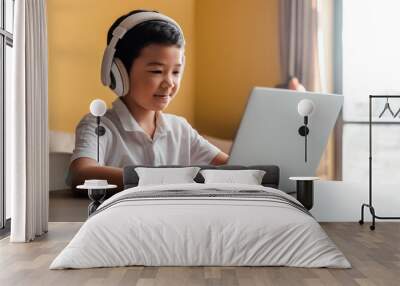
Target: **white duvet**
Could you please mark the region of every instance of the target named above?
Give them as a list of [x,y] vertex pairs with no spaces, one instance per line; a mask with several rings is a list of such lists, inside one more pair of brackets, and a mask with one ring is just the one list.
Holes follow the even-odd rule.
[[294,198],[278,190],[261,186],[230,184],[194,184],[183,184],[137,187],[126,190],[115,195],[103,203],[99,208],[100,212],[90,217],[84,224],[72,240],[50,265],[50,269],[108,267],[134,265],[157,266],[204,266],[208,265],[221,266],[281,266],[351,268],[350,264],[313,217],[290,205],[256,198],[215,198],[211,197],[159,198],[125,201],[113,204],[116,200],[133,192],[176,190],[202,190],[207,187],[223,191],[258,190],[273,192],[298,203]]

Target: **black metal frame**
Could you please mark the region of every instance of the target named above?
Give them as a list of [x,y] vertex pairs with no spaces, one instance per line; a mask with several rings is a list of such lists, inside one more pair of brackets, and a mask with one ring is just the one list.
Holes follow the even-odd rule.
[[10,235],[11,223],[11,218],[9,218],[5,220],[5,223],[3,228],[0,228],[0,240]]
[[1,120],[0,133],[0,165],[0,192],[1,210],[2,212],[0,216],[0,229],[2,235],[10,231],[10,219],[6,219],[6,202],[5,179],[5,136],[4,136],[6,127],[5,120],[5,114],[4,110],[5,106],[5,72],[6,50],[6,46],[13,47],[13,33],[8,32],[6,29],[6,17],[10,17],[10,15],[6,15],[6,9],[5,0],[0,0],[1,11],[2,15],[0,23],[0,63],[1,61],[0,70],[0,93],[1,107],[0,114]]
[[[400,95],[369,95],[369,202],[368,204],[364,203],[362,204],[361,209],[361,219],[358,223],[362,225],[364,222],[364,207],[368,207],[372,216],[372,224],[370,227],[371,231],[375,229],[375,219],[384,219],[382,220],[388,219],[395,220],[400,219],[400,217],[385,217],[376,215],[375,210],[373,206],[372,199],[372,122],[372,100],[375,98],[400,98]],[[378,122],[373,122],[376,123]]]
[[5,162],[4,153],[4,143],[5,135],[4,137],[5,127],[5,115],[4,117],[5,109],[5,85],[4,81],[5,77],[5,44],[4,46],[6,36],[3,29],[5,25],[5,5],[4,0],[0,2],[1,7],[0,36],[0,91],[0,101],[1,99],[0,108],[1,125],[0,128],[0,165],[1,163],[0,170],[0,212],[0,229],[5,228],[5,218],[6,214],[5,209],[6,202],[5,191],[5,186],[4,181],[5,177],[4,173],[5,171],[4,166],[5,168],[4,160]]

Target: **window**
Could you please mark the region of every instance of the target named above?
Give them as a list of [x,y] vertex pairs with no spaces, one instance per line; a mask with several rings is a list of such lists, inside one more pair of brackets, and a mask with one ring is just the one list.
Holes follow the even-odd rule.
[[[392,0],[353,0],[343,2],[343,92],[345,100],[343,111],[343,179],[347,180],[367,182],[368,176],[368,152],[369,148],[368,133],[368,107],[370,94],[393,95],[400,95],[400,37],[397,36],[400,25],[400,18],[398,14],[400,7],[400,1]],[[388,113],[379,120],[378,116],[386,103],[385,99],[374,99],[372,111],[373,121],[379,121],[386,124],[373,124],[373,171],[375,180],[387,183],[400,182],[396,175],[400,168],[400,118],[393,119]],[[391,99],[390,104],[395,113],[400,107],[400,99]]]
[[0,0],[0,228],[4,229],[6,225],[6,221],[10,216],[10,194],[5,191],[5,170],[4,168],[5,164],[5,130],[6,126],[5,121],[5,96],[11,92],[11,71],[13,63],[12,54],[13,40],[14,0]]

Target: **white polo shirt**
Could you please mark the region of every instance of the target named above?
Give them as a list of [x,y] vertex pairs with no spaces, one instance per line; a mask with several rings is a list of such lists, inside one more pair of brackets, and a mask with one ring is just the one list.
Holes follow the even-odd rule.
[[[157,116],[155,133],[153,139],[145,132],[130,113],[128,109],[121,99],[118,99],[113,102],[112,108],[107,110],[106,114],[101,119],[101,123],[106,129],[105,135],[100,137],[99,152],[99,160],[101,165],[119,167],[131,165],[184,165],[209,164],[220,151],[220,150],[205,139],[182,117],[170,114],[159,112]],[[76,129],[76,140],[71,162],[76,159],[82,157],[86,157],[97,160],[97,136],[94,129],[97,127],[96,118],[88,113],[79,123]]]

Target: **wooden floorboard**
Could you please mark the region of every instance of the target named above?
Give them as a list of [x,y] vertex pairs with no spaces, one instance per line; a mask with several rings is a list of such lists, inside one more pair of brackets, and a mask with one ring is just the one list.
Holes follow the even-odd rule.
[[353,269],[316,269],[281,267],[129,267],[107,268],[78,270],[48,270],[49,265],[59,252],[64,248],[81,226],[80,222],[63,223],[59,222],[49,223],[49,232],[31,243],[9,243],[8,237],[0,241],[0,286],[15,285],[114,285],[159,286],[200,285],[204,286],[215,285],[239,286],[284,285],[372,285],[383,286],[400,285],[400,223],[392,222],[378,222],[376,231],[370,231],[367,225],[360,226],[356,223],[320,223],[330,237],[344,253],[352,265]]

